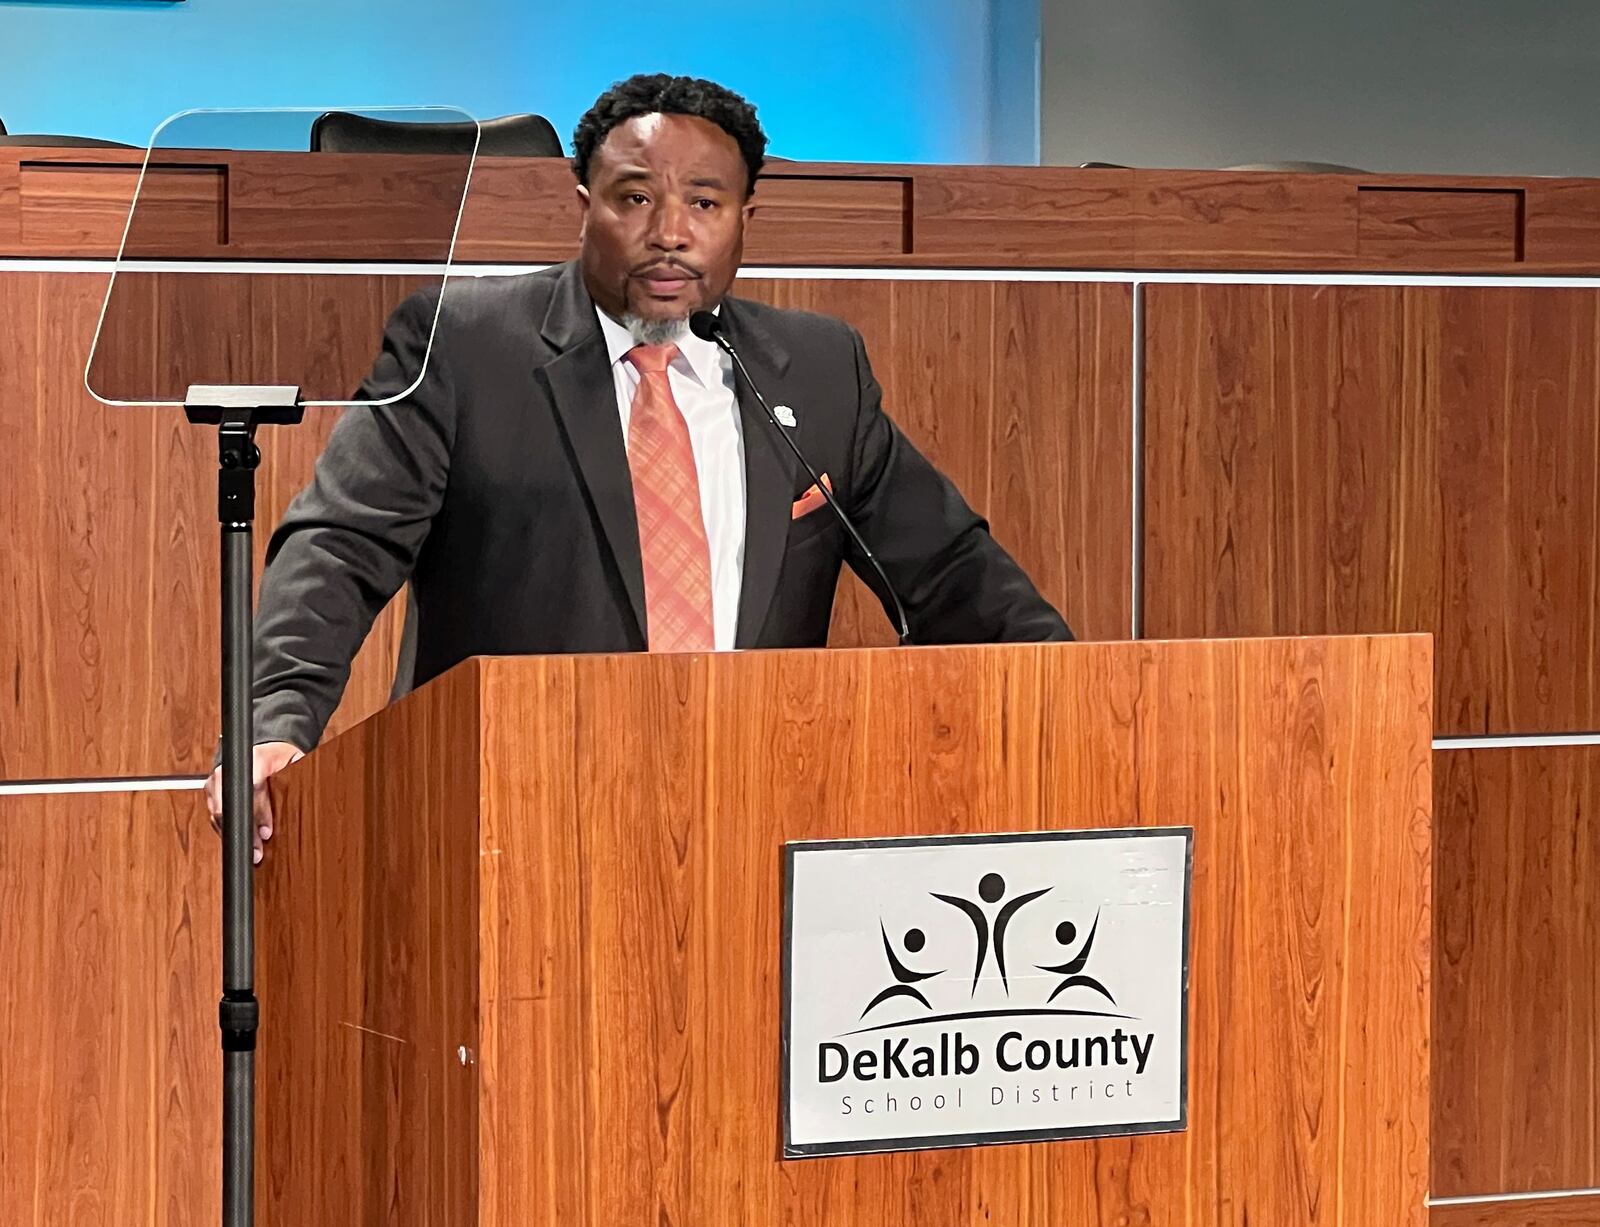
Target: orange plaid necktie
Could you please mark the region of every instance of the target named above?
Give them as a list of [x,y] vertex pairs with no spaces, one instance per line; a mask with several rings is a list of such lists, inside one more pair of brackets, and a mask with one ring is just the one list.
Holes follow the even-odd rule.
[[709,545],[703,519],[698,477],[688,429],[670,388],[668,367],[679,351],[677,345],[638,345],[625,356],[641,375],[631,408],[628,448],[643,566],[649,651],[656,652],[712,651],[715,646]]

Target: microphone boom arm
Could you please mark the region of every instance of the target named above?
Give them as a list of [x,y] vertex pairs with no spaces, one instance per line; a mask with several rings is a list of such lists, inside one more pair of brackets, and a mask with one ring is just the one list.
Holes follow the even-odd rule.
[[[723,330],[722,321],[709,312],[697,312],[690,322],[692,331],[698,336],[712,341],[729,356],[773,427],[781,437],[821,494],[857,548],[878,576],[893,605],[900,646],[907,646],[912,642],[908,619],[902,602],[883,568],[837,500],[833,492],[800,450],[785,427],[781,424],[749,373],[737,351]],[[702,320],[701,316],[711,316],[709,321]]]

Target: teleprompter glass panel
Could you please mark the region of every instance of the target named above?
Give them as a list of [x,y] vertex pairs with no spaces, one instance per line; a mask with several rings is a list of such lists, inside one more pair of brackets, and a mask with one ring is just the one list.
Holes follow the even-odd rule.
[[[479,125],[467,113],[448,107],[409,108],[213,110],[181,112],[158,127],[145,157],[84,380],[91,394],[112,405],[183,405],[195,387],[297,387],[302,405],[350,404],[378,353],[384,322],[411,295],[422,334],[431,337],[448,284],[458,228],[476,154]],[[386,386],[382,400],[400,400],[423,375],[425,353],[409,387]]]

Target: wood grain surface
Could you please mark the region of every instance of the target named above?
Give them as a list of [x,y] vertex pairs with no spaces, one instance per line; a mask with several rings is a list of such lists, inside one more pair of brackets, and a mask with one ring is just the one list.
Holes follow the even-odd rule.
[[801,248],[843,264],[864,257],[900,256],[911,251],[913,238],[911,179],[897,175],[865,176],[792,173],[774,168],[760,178],[759,199],[745,249],[745,260],[752,264],[782,261],[788,253]]
[[[526,1133],[521,1107],[537,1102],[534,1135],[569,1138],[483,1168],[485,1221],[942,1223],[1422,1222],[1427,1163],[1428,653],[1420,640],[1338,644],[1106,645],[1070,650],[941,649],[860,656],[779,654],[723,659],[497,662],[487,667],[485,755],[511,783],[505,800],[486,790],[484,931],[501,941],[483,985],[485,1154]],[[1190,1131],[1185,1135],[782,1164],[775,1157],[777,1011],[752,1005],[776,993],[777,849],[784,839],[1193,822],[1197,825]],[[562,1058],[575,1047],[589,1055],[577,1070]]]
[[1533,1199],[1520,1201],[1462,1205],[1436,1206],[1430,1210],[1430,1227],[1600,1227],[1600,1193],[1587,1196]]
[[[1057,687],[1043,714],[1044,807],[1093,826],[1156,824],[1208,813],[1196,832],[1192,986],[1207,986],[1191,1002],[1191,1124],[1186,1147],[1163,1154],[1159,1138],[1101,1144],[1101,1162],[1059,1183],[1065,1189],[1093,1188],[1100,1198],[1135,1197],[1121,1222],[1164,1222],[1163,1195],[1186,1169],[1195,1222],[1284,1223],[1420,1221],[1427,1166],[1427,1022],[1412,1010],[1429,996],[1429,802],[1427,650],[1420,641],[1343,639],[1185,645],[1169,661],[1161,644],[1126,650],[1138,667],[1103,666],[1093,681]],[[1075,1221],[1090,1208],[1076,1205],[1056,1221]],[[1299,1166],[1293,1180],[1265,1176]]]
[[1138,266],[1136,229],[1129,224],[1135,174],[1129,170],[1094,170],[1040,175],[1035,168],[987,167],[981,173],[919,174],[913,181],[912,251],[919,257],[956,264],[978,258],[1002,267]]
[[218,847],[197,792],[0,796],[0,997],[0,1221],[15,1227],[208,1227],[220,1219],[220,1060],[215,1012],[220,989]]
[[[1443,271],[1595,273],[1600,267],[1598,180],[1173,170],[772,162],[760,184],[749,256],[762,263],[892,265],[931,267]],[[148,254],[174,258],[430,260],[441,256],[461,201],[463,163],[453,158],[163,149],[151,160],[149,228],[138,245]],[[0,151],[0,255],[109,256],[117,251],[143,151],[7,148]],[[486,158],[476,162],[461,221],[458,258],[495,262],[562,260],[572,252],[580,219],[573,178],[566,159]]]
[[[883,392],[885,408],[919,448],[954,481],[971,504],[988,517],[993,533],[1084,640],[1127,638],[1131,629],[1132,406],[1132,299],[1130,286],[1115,284],[742,279],[736,291],[777,305],[836,314],[861,331]],[[849,573],[842,582],[830,642],[834,646],[886,646],[894,637],[876,599]]]
[[258,1064],[260,1140],[257,1221],[265,1225],[472,1222],[477,1185],[476,1081],[472,1061],[476,1023],[478,856],[470,822],[479,797],[477,671],[469,668],[445,677],[286,772],[279,820],[258,880],[258,993],[264,1005]]
[[[107,284],[104,275],[9,272],[0,277],[0,321],[17,360],[0,365],[0,516],[11,546],[0,554],[0,623],[14,632],[0,638],[0,665],[8,682],[0,698],[0,779],[180,774],[209,768],[218,729],[216,595],[219,574],[214,435],[187,425],[177,410],[107,407],[84,391],[83,372]],[[258,573],[270,529],[306,479],[335,419],[315,411],[301,428],[263,428],[256,558]],[[392,679],[401,618],[397,609],[381,618],[356,664],[344,704],[330,728],[344,727],[383,704]],[[377,333],[354,322],[373,310],[373,294],[356,278],[320,278],[312,320],[333,315],[347,321],[346,346],[370,348]],[[148,353],[130,368],[140,381],[150,370]]]
[[1593,291],[1404,287],[1156,285],[1147,288],[1144,628],[1152,637],[1429,631],[1437,636],[1438,731],[1447,734],[1562,731],[1600,728],[1600,633],[1593,594],[1600,579],[1600,370],[1600,296]]
[[1600,1187],[1600,956],[1600,747],[1524,747],[1441,751],[1437,757],[1435,801],[1436,858],[1433,1191],[1437,1197]]
[[1441,258],[1509,262],[1521,259],[1526,198],[1521,190],[1438,190],[1373,187],[1358,190],[1358,251],[1364,259],[1410,261],[1420,247],[1439,254]]
[[1233,172],[1173,171],[1159,175],[1141,174],[1135,179],[1134,228],[1137,252],[1157,254],[1187,268],[1246,268],[1333,267],[1357,258],[1357,179],[1348,176]]
[[[20,238],[22,247],[82,249],[100,244],[114,236],[113,251],[122,240],[141,167],[136,164],[111,165],[55,160],[37,160],[18,163]],[[177,243],[210,250],[226,242],[228,218],[227,171],[226,166],[192,167],[155,165],[145,178],[140,206],[149,207],[165,243]]]
[[[0,555],[0,622],[20,629],[0,642],[0,663],[13,684],[0,691],[0,779],[195,772],[210,765],[216,729],[214,595],[217,581],[214,442],[171,409],[109,408],[85,394],[82,374],[106,282],[96,274],[8,273],[0,277],[0,326],[8,327],[19,361],[0,370],[0,515],[19,547]],[[830,281],[745,281],[739,289],[756,298],[840,314],[865,334],[892,414],[992,521],[995,532],[1084,638],[1125,637],[1129,624],[1131,305],[1127,286]],[[399,277],[277,275],[250,278],[265,326],[243,336],[203,327],[207,294],[236,295],[235,281],[183,275],[176,291],[153,279],[122,285],[121,331],[97,350],[95,385],[100,394],[135,400],[151,389],[181,397],[192,370],[174,354],[271,373],[292,359],[306,389],[350,389],[373,358],[385,315],[413,282]],[[313,410],[302,427],[263,429],[257,560],[290,498],[305,484],[337,411]],[[383,615],[356,664],[334,732],[378,709],[387,698],[401,623],[397,610]],[[841,601],[833,640],[844,646],[886,641],[889,627],[878,605],[851,577]]]
[[[286,903],[285,882],[317,883],[278,931],[307,975],[297,996],[304,1018],[328,1020],[375,990],[396,1007],[388,1033],[405,1039],[440,1016],[435,986],[475,943],[482,956],[477,991],[480,1221],[896,1224],[1237,1224],[1265,1222],[1422,1224],[1426,1216],[1430,676],[1427,641],[1413,638],[553,659],[475,661],[299,766],[285,789],[287,836],[266,872],[268,897]],[[785,839],[1193,823],[1196,829],[1189,1131],[1181,1134],[784,1163],[777,1158],[779,849]],[[449,1116],[404,1111],[416,1093],[387,1067],[364,1070],[359,1094],[300,1063],[274,1078],[301,1077],[297,1093],[361,1123],[355,1150],[298,1145],[296,1157],[349,1186],[353,1169],[406,1145],[435,1174]],[[399,824],[432,885],[375,891],[383,875],[407,872],[379,833]],[[453,872],[438,865],[475,866],[482,899],[473,935]],[[461,725],[478,689],[482,710],[477,747]],[[382,1185],[396,1198],[416,1188],[399,1174]],[[276,1166],[275,1189],[305,1183]],[[466,785],[482,763],[480,804]],[[373,983],[378,968],[408,984]]]

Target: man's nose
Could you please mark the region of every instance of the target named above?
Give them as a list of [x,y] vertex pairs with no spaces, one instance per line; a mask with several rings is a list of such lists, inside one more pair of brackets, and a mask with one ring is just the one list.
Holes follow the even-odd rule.
[[660,203],[653,213],[649,240],[652,247],[665,251],[680,251],[688,247],[687,211],[681,202],[668,200]]

